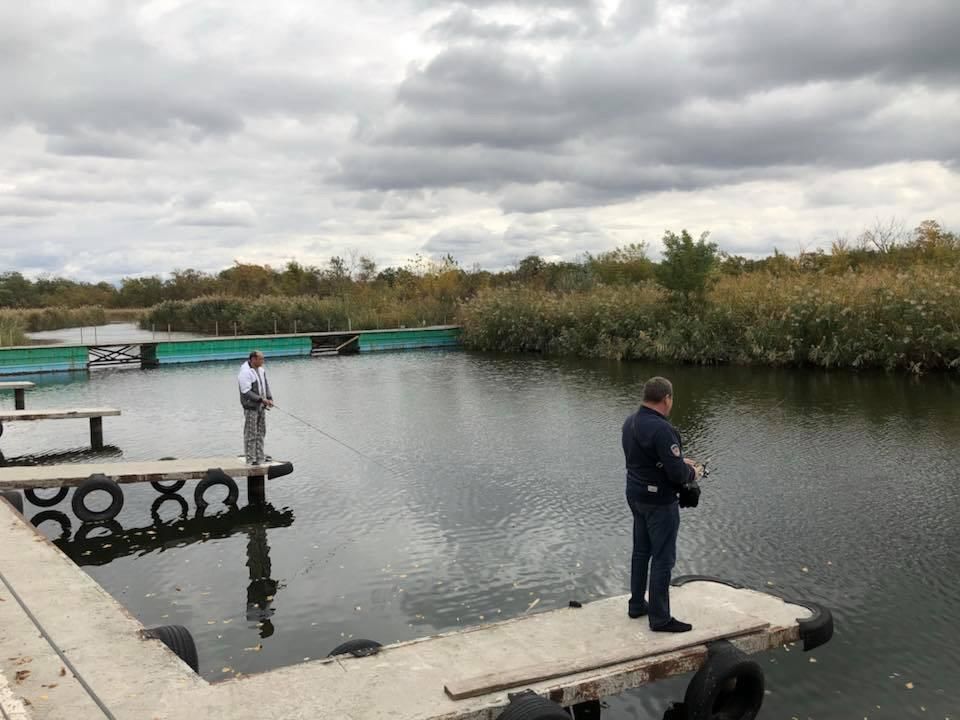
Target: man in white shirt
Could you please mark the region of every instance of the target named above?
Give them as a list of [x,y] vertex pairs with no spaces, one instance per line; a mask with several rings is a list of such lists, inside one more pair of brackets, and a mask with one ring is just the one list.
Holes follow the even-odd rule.
[[244,448],[247,463],[258,465],[268,460],[264,453],[264,440],[266,432],[265,417],[266,409],[273,406],[272,394],[266,376],[263,353],[256,350],[250,353],[248,359],[241,367],[238,377],[241,404],[244,411]]

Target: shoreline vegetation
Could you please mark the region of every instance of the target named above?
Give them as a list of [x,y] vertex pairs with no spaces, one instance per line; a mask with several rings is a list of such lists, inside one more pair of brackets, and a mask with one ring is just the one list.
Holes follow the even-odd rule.
[[[284,269],[238,263],[217,274],[177,269],[166,281],[158,276],[124,279],[121,285],[78,283],[61,279],[29,281],[16,273],[0,274],[0,343],[24,338],[26,332],[134,319],[146,329],[234,335],[460,324],[465,346],[477,350],[682,363],[889,369],[916,373],[960,370],[960,237],[927,220],[909,233],[895,223],[877,224],[853,240],[837,239],[830,250],[752,259],[721,252],[705,233],[695,240],[687,231],[665,233],[663,259],[652,262],[642,242],[568,262],[552,262],[532,254],[507,271],[464,270],[451,255],[438,262],[418,256],[403,267],[381,269],[365,256],[333,257],[323,269],[289,262]],[[37,308],[11,307],[14,301]]]

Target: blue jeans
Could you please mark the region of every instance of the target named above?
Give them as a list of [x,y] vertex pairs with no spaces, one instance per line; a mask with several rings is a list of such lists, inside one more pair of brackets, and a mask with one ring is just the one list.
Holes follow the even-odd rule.
[[[650,628],[657,628],[666,625],[671,619],[669,596],[671,574],[676,558],[676,543],[680,521],[678,502],[667,505],[646,504],[628,496],[627,501],[633,515],[633,550],[631,562],[631,595],[628,608],[632,614],[647,612]],[[644,600],[649,573],[649,601]]]

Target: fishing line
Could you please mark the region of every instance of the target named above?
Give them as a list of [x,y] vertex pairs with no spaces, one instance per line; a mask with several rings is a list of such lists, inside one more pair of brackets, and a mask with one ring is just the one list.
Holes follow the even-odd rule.
[[[304,419],[274,404],[271,407],[299,422],[354,453],[363,459],[379,467],[399,479],[405,479],[398,471],[384,464]],[[291,581],[302,575],[307,574],[312,570],[316,568],[318,564],[322,567],[332,560],[340,551],[360,538],[361,534],[355,534],[341,542],[329,551],[321,558],[317,558],[300,569],[289,579]]]
[[356,454],[366,460],[389,472],[398,478],[403,479],[403,476],[399,472],[357,449],[304,419],[274,404],[271,407],[278,410],[286,415],[310,428]]

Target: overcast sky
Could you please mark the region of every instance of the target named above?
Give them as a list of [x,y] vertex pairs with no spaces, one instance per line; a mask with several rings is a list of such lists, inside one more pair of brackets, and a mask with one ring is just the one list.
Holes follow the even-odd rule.
[[191,267],[215,272],[236,260],[281,265],[291,259],[322,266],[331,255],[366,254],[383,266],[450,252],[463,266],[508,267],[532,252],[555,260],[644,240],[657,255],[664,230],[710,231],[723,250],[745,254],[811,249],[894,217],[910,228],[931,217],[956,230],[960,224],[960,0],[515,0],[154,0],[32,0],[0,4],[0,269],[100,280]]

